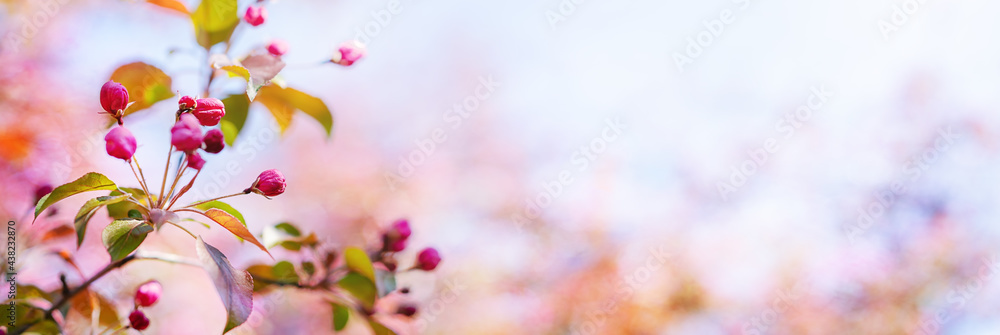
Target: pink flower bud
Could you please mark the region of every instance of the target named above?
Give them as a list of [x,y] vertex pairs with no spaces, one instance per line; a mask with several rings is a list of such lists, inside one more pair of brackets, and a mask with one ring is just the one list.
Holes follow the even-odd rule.
[[221,152],[225,147],[225,141],[223,132],[219,129],[212,129],[205,133],[204,140],[204,150],[209,153],[213,153],[213,154]]
[[397,252],[404,250],[406,245],[406,241],[412,232],[408,222],[406,219],[399,219],[387,230],[383,236],[384,249],[388,251]]
[[122,111],[128,106],[129,100],[129,96],[126,88],[122,85],[113,81],[107,81],[102,87],[100,95],[100,101],[103,109],[113,116],[119,117],[123,114]]
[[287,43],[283,40],[279,39],[276,39],[267,45],[267,49],[269,53],[275,56],[282,56],[288,51],[289,47]]
[[139,286],[135,295],[135,304],[139,306],[146,307],[152,306],[153,304],[157,302],[162,292],[162,286],[157,281],[153,280]]
[[407,240],[403,239],[399,239],[401,240],[390,241],[387,248],[388,251],[397,252],[404,250],[406,246],[407,242]]
[[179,99],[179,110],[183,110],[194,109],[197,105],[196,101],[193,97],[189,96],[184,96]]
[[267,17],[267,10],[263,7],[249,6],[244,16],[244,20],[253,26],[258,26],[264,23]]
[[244,192],[252,192],[264,195],[264,196],[271,197],[279,195],[285,191],[286,183],[285,179],[281,172],[275,169],[271,169],[262,172],[250,188]]
[[128,161],[130,161],[136,150],[137,146],[136,140],[130,131],[122,126],[119,126],[112,129],[105,137],[107,153],[111,156]]
[[138,310],[134,310],[129,316],[129,319],[131,327],[137,330],[144,330],[148,327],[150,322],[148,318],[144,314],[144,313]]
[[178,150],[187,152],[195,150],[201,147],[203,136],[202,131],[196,117],[190,114],[186,113],[180,116],[180,120],[176,122],[176,123],[171,130],[171,144],[175,146]]
[[197,151],[193,151],[188,154],[188,167],[192,168],[196,170],[201,170],[205,163],[205,161]]
[[214,98],[205,98],[196,100],[196,106],[192,114],[196,116],[200,123],[205,126],[213,126],[217,125],[225,114],[225,106],[221,100]]
[[408,220],[404,219],[398,219],[393,225],[390,231],[391,234],[395,234],[395,237],[401,239],[407,239],[412,233]]
[[365,45],[357,41],[350,41],[342,44],[339,49],[338,52],[331,61],[340,65],[349,66],[366,55],[366,49]]
[[441,258],[437,250],[433,248],[427,248],[419,252],[416,267],[417,267],[425,271],[429,271],[433,270],[437,267],[441,260]]

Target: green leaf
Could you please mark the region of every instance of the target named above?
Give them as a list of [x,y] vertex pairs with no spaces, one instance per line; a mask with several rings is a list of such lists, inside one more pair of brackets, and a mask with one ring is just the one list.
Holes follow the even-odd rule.
[[396,333],[382,324],[370,318],[369,323],[373,330],[374,335],[396,335]]
[[322,100],[305,93],[292,88],[284,88],[274,85],[267,85],[260,89],[257,96],[257,100],[266,106],[272,113],[278,122],[282,133],[290,125],[291,117],[295,110],[299,110],[313,118],[324,128],[327,136],[331,135],[334,121],[330,110]]
[[344,329],[348,321],[350,313],[348,308],[340,304],[332,303],[333,319],[334,331],[340,331]]
[[375,282],[374,268],[369,258],[364,251],[356,247],[349,247],[345,249],[345,258],[347,266],[349,269],[363,276],[368,279],[373,283]]
[[203,0],[191,17],[195,28],[196,38],[199,44],[207,50],[216,44],[228,41],[240,20],[238,15],[237,4],[237,0]]
[[278,245],[287,250],[294,251],[300,251],[303,245],[299,242],[288,240],[279,243]]
[[113,195],[98,197],[87,201],[79,210],[74,221],[74,224],[77,236],[77,248],[81,246],[85,236],[88,222],[96,213],[99,208],[106,205],[125,201],[131,195],[125,194],[120,195]]
[[208,210],[214,208],[224,211],[237,219],[246,227],[246,222],[242,214],[230,205],[220,201],[216,200],[194,206],[197,208],[203,210]]
[[227,332],[244,323],[250,316],[253,306],[253,280],[250,273],[233,268],[225,255],[214,247],[208,244],[199,236],[196,245],[197,252],[205,270],[212,279],[218,293],[227,312],[227,323],[223,332]]
[[121,260],[130,254],[142,243],[149,232],[153,230],[153,227],[142,220],[128,219],[121,219],[111,222],[104,230],[102,236],[102,240],[113,261]]
[[301,231],[294,225],[288,222],[284,222],[275,226],[275,228],[289,235],[290,236],[297,237],[301,236]]
[[377,291],[374,283],[364,276],[354,272],[350,272],[338,282],[338,286],[346,290],[359,300],[367,309],[371,309],[374,305],[377,295]]
[[316,267],[314,263],[310,262],[306,261],[308,262],[303,262],[301,265],[303,269],[304,272],[310,276],[314,275],[316,272]]
[[125,115],[129,115],[147,108],[158,102],[175,96],[172,86],[172,78],[155,66],[142,62],[134,62],[119,67],[112,74],[110,79],[119,83],[126,87],[130,100],[135,103],[126,109]]
[[299,278],[292,264],[286,261],[282,261],[272,267],[272,266],[261,264],[250,266],[247,270],[253,279],[254,288],[254,292],[262,290],[270,285],[293,285],[299,283]]
[[[15,303],[13,312],[15,316],[14,320],[10,320],[9,316],[5,317],[5,321],[4,325],[11,327],[10,321],[16,326],[23,325],[38,319],[44,318],[45,314],[44,310],[31,304],[20,302],[22,303]],[[57,324],[51,320],[42,320],[42,321],[27,329],[24,334],[51,335],[62,334],[62,332]],[[8,327],[8,331],[12,330]],[[5,310],[10,307],[5,307]]]
[[298,282],[299,278],[296,272],[293,264],[287,261],[281,261],[276,264],[272,269],[272,273],[274,277],[278,280],[283,281],[294,282]]
[[66,198],[84,192],[102,190],[113,190],[117,188],[116,184],[101,173],[90,172],[72,182],[57,187],[50,193],[42,197],[38,202],[35,209],[35,219],[40,213],[53,204]]
[[[127,201],[117,202],[118,203],[106,204],[109,217],[116,219],[130,218],[129,213],[130,211],[135,210],[139,212],[143,212],[147,210],[132,202]],[[138,200],[139,203],[147,205],[147,198],[145,193],[142,189],[136,188],[120,187],[109,194],[113,196],[125,194],[126,193],[131,194],[133,198]]]
[[225,139],[227,145],[232,146],[242,129],[247,119],[249,106],[249,101],[244,93],[236,95],[230,95],[222,100],[225,106],[226,112],[220,123],[220,129],[223,131]]

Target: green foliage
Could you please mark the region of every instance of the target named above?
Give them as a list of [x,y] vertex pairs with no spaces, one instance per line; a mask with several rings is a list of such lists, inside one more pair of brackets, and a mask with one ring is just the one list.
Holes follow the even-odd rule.
[[193,14],[190,15],[195,28],[196,39],[199,44],[207,50],[216,44],[229,41],[233,32],[240,21],[238,14],[237,0],[203,0]]
[[98,197],[87,201],[80,209],[75,217],[74,224],[77,236],[77,247],[79,248],[83,241],[86,233],[87,226],[89,221],[96,213],[99,208],[106,205],[118,203],[124,201],[131,196],[128,194],[121,194],[119,195],[113,195]]
[[148,233],[152,231],[153,227],[142,220],[130,219],[115,220],[106,227],[102,234],[102,240],[113,261],[121,260],[133,252],[144,240]]
[[39,199],[35,209],[35,219],[43,211],[50,206],[70,196],[89,191],[108,190],[113,190],[117,188],[116,184],[105,176],[99,173],[90,172],[72,182],[56,187],[53,191]]
[[287,129],[291,122],[292,116],[296,110],[303,112],[316,120],[324,129],[328,137],[331,134],[334,121],[330,110],[322,100],[300,91],[292,88],[284,88],[274,85],[268,85],[261,88],[257,95],[257,100],[268,108],[278,123],[282,133]]
[[348,308],[340,304],[333,303],[332,305],[334,329],[337,331],[343,330],[348,322],[350,312]]
[[220,122],[220,129],[223,131],[226,143],[229,147],[233,145],[244,125],[248,116],[248,111],[250,102],[245,94],[235,94],[222,99],[226,109],[226,113]]

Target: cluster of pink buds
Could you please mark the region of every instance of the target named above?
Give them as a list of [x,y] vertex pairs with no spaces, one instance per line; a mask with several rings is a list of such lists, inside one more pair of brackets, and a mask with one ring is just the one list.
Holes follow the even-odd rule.
[[[221,129],[215,128],[203,131],[203,127],[217,126],[226,113],[225,106],[221,100],[214,98],[203,98],[199,99],[189,96],[182,96],[178,101],[175,123],[171,129],[170,148],[164,173],[166,177],[171,155],[175,152],[184,152],[184,162],[182,166],[200,172],[206,163],[200,152],[214,154],[219,153],[226,147],[225,136]],[[129,104],[127,90],[120,84],[110,81],[101,88],[101,106],[118,121],[118,125],[109,131],[105,137],[107,153],[111,156],[124,160],[133,167],[133,173],[138,168],[137,178],[146,194],[152,195],[138,162],[134,158],[137,142],[132,132],[125,128],[122,117]],[[286,183],[283,175],[278,171],[273,169],[262,172],[249,188],[242,192],[224,197],[253,193],[260,194],[268,198],[282,194],[285,190]],[[158,201],[154,204],[151,196],[149,205],[168,210],[193,184],[197,175],[189,181],[189,185],[181,188],[179,193],[173,193],[185,169],[180,169],[167,193],[166,179],[161,186],[161,194]]]
[[149,307],[157,302],[162,292],[162,287],[157,281],[153,280],[140,285],[137,290],[135,296],[135,309],[129,314],[129,319],[131,327],[137,330],[144,330],[149,326],[150,322],[147,316],[141,310],[142,307]]
[[221,152],[225,145],[224,135],[220,129],[212,129],[203,134],[200,126],[213,126],[218,125],[221,119],[225,114],[225,107],[221,100],[212,98],[195,99],[189,96],[184,96],[179,100],[177,121],[171,130],[171,144],[178,150],[186,153],[188,167],[200,171],[204,165],[205,161],[197,150],[202,148],[205,152],[214,154]]
[[[382,235],[383,245],[382,252],[398,252],[402,251],[406,248],[408,239],[412,233],[409,223],[406,219],[399,219],[392,224]],[[441,260],[439,252],[433,248],[425,248],[419,252],[416,263],[412,268],[427,271],[432,271],[437,267]],[[389,263],[394,264],[394,261]]]

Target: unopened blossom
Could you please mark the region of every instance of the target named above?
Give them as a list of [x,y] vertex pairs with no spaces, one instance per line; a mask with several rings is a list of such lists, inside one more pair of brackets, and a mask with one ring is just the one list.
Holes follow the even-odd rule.
[[203,136],[201,128],[197,118],[190,114],[186,113],[181,115],[179,120],[175,124],[171,130],[171,144],[175,146],[178,150],[188,152],[200,148],[202,144]]
[[225,106],[221,100],[213,98],[196,99],[196,106],[191,113],[196,116],[200,123],[205,126],[213,126],[217,125],[225,114]]
[[129,130],[122,126],[117,126],[109,131],[105,137],[107,153],[111,156],[128,161],[130,161],[136,151],[137,143],[135,138]]

